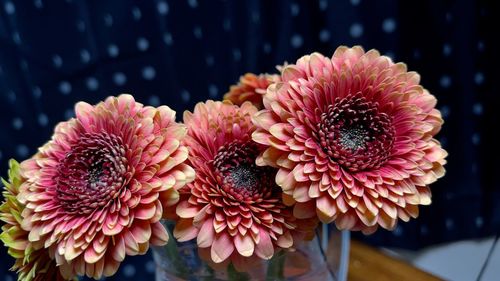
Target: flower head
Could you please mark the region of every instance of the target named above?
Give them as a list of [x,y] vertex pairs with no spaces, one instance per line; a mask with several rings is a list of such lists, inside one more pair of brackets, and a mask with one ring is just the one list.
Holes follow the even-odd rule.
[[443,122],[439,111],[435,107],[437,99],[419,84],[419,74],[407,71],[403,63],[394,63],[374,50],[365,53],[361,47],[339,47],[331,59],[315,53],[300,58],[296,63],[284,67],[281,74],[282,82],[271,85],[264,97],[265,109],[256,114],[253,120],[258,128],[253,134],[253,140],[267,147],[258,160],[259,165],[267,164],[279,169],[276,179],[277,184],[282,187],[287,203],[294,205],[294,214],[300,218],[318,217],[325,223],[334,221],[339,229],[361,230],[366,233],[374,232],[379,225],[387,229],[394,229],[399,218],[405,221],[418,216],[418,205],[430,205],[431,195],[428,185],[443,175],[446,153],[434,137],[439,131]]
[[0,206],[0,219],[5,223],[2,227],[2,231],[0,238],[8,249],[8,253],[15,259],[15,263],[11,269],[17,271],[19,281],[34,281],[55,280],[59,281],[64,280],[55,261],[49,254],[47,249],[32,244],[28,239],[29,233],[20,226],[23,220],[22,213],[25,207],[17,198],[21,184],[26,180],[20,176],[19,165],[15,160],[9,160],[9,177],[8,181],[2,180],[4,187],[3,195],[5,200]]
[[259,109],[263,108],[262,100],[268,86],[273,83],[279,81],[279,75],[275,75],[265,74],[256,75],[252,73],[247,73],[240,77],[238,84],[231,86],[229,92],[224,95],[224,100],[228,100],[237,105],[242,105],[245,101],[249,101],[255,106]]
[[304,221],[298,220],[292,215],[292,209],[283,203],[281,190],[274,182],[276,171],[273,167],[260,167],[255,164],[256,158],[262,150],[261,146],[251,140],[251,134],[255,128],[251,121],[251,116],[258,110],[248,102],[239,107],[228,102],[209,102],[196,104],[193,114],[187,111],[184,115],[184,121],[189,131],[184,143],[190,148],[189,161],[196,171],[196,179],[181,190],[181,198],[177,207],[178,222],[173,234],[180,242],[196,238],[201,251],[210,251],[210,258],[214,263],[232,262],[239,269],[259,259],[270,259],[277,249],[287,249],[293,247],[295,242],[311,234],[315,224],[315,220]]
[[25,205],[23,227],[30,231],[29,241],[49,248],[65,275],[77,274],[97,278],[114,274],[126,255],[145,254],[150,244],[159,245],[167,244],[168,234],[160,222],[166,208],[175,204],[178,199],[178,189],[194,178],[194,171],[184,163],[189,153],[180,142],[185,135],[187,129],[182,125],[175,123],[175,112],[165,106],[154,108],[137,103],[130,94],[110,97],[95,106],[82,102],[76,104],[76,118],[58,124],[51,141],[40,148],[36,156],[21,163],[22,175],[26,178],[18,200]]

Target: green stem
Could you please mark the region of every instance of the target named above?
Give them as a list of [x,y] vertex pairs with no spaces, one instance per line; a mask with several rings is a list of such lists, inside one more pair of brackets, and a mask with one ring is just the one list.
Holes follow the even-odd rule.
[[170,238],[170,240],[168,244],[164,247],[166,256],[169,258],[172,263],[173,266],[179,275],[179,277],[185,278],[189,279],[189,271],[185,264],[184,265],[183,260],[180,255],[176,242],[173,238],[173,236],[169,228],[167,226],[166,229]]
[[232,263],[230,264],[229,265],[227,270],[228,272],[228,280],[231,281],[246,281],[251,279],[248,276],[248,274],[242,272],[238,272],[234,267]]
[[284,275],[284,268],[285,260],[286,256],[282,250],[281,252],[277,253],[269,262],[266,279],[266,281],[278,281],[285,280]]

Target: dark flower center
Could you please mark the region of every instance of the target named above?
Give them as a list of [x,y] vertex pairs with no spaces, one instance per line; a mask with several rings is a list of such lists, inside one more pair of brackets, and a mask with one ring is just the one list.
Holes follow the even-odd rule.
[[259,154],[259,148],[257,144],[251,141],[244,141],[236,140],[220,148],[216,156],[213,161],[213,165],[221,181],[222,189],[240,200],[250,199],[265,198],[271,194],[277,186],[274,181],[276,171],[271,167],[260,167],[255,164],[255,160]]
[[318,125],[315,135],[324,152],[328,154],[330,158],[349,170],[354,172],[367,169],[378,168],[387,160],[390,155],[393,145],[395,131],[392,125],[392,121],[388,114],[378,111],[378,103],[369,101],[359,93],[354,95],[350,95],[342,99],[337,98],[334,104],[327,107],[326,111],[321,114],[321,120]]
[[111,201],[118,196],[119,190],[125,185],[128,180],[127,176],[128,162],[125,156],[125,148],[120,137],[115,135],[110,134],[105,133],[93,134],[86,133],[82,135],[79,140],[60,162],[57,169],[58,173],[54,179],[56,183],[57,199],[67,213],[87,214],[98,208],[106,205]]

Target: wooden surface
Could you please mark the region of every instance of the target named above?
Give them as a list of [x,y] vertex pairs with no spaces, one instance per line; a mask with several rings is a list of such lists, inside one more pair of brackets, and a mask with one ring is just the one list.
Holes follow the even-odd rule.
[[411,265],[404,261],[391,257],[372,247],[356,241],[351,240],[351,245],[349,265],[348,278],[349,281],[392,281],[396,280],[413,281],[428,280],[433,281],[442,279],[423,271]]

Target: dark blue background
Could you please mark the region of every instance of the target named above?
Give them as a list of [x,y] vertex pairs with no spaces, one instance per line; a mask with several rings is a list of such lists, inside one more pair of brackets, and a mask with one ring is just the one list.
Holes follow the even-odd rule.
[[[8,158],[25,159],[50,138],[55,124],[73,116],[73,104],[81,99],[94,104],[107,96],[125,92],[132,93],[138,101],[152,105],[166,104],[178,111],[178,117],[197,102],[209,99],[219,99],[244,72],[275,72],[275,65],[294,61],[302,55],[316,50],[330,56],[338,45],[362,44],[366,49],[375,48],[397,61],[406,62],[410,70],[418,71],[422,76],[422,84],[438,97],[445,124],[438,138],[449,153],[446,177],[432,186],[434,205],[421,208],[421,217],[409,223],[402,223],[394,232],[380,231],[369,237],[357,236],[373,244],[417,249],[427,245],[460,239],[486,236],[496,232],[500,226],[499,142],[494,136],[499,127],[498,90],[498,32],[494,27],[499,25],[498,13],[488,1],[378,1],[356,0],[320,1],[200,1],[67,0],[0,0],[0,171],[5,177]],[[149,256],[127,259],[113,280],[151,279],[155,268]],[[0,277],[5,274],[12,262],[1,249]],[[13,280],[8,274],[4,280]]]

